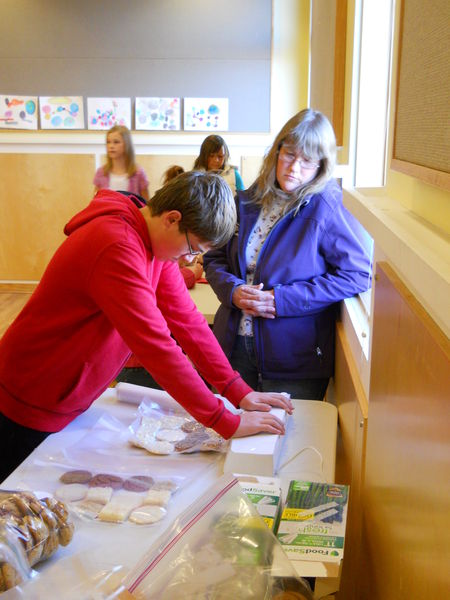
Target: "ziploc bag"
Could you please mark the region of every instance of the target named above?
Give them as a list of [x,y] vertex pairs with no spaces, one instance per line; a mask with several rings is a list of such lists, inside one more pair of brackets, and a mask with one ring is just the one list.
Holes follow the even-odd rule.
[[257,513],[252,504],[242,492],[237,479],[226,474],[198,500],[179,516],[172,527],[152,546],[147,554],[125,579],[124,586],[137,600],[170,600],[181,597],[185,600],[228,600],[233,597],[242,600],[261,600],[282,598],[286,592],[296,592],[295,599],[300,600],[310,600],[312,596],[308,584],[296,576],[293,567],[284,553],[278,541]]
[[228,447],[228,442],[213,430],[201,424],[187,414],[172,413],[152,403],[148,404],[145,400],[139,406],[137,419],[130,425],[130,444],[143,448],[152,454],[167,455],[172,455],[202,451],[224,452]]

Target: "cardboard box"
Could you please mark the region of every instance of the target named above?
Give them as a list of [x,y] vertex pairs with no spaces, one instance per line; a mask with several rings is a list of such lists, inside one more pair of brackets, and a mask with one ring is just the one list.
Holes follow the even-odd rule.
[[278,526],[281,511],[282,501],[280,480],[274,478],[237,476],[242,489],[253,504],[269,528],[275,533]]
[[340,564],[343,558],[349,486],[344,485],[299,481],[291,481],[285,506],[282,513],[278,529],[277,536],[288,556],[293,562],[298,573],[304,576],[325,576],[338,577],[340,569]]

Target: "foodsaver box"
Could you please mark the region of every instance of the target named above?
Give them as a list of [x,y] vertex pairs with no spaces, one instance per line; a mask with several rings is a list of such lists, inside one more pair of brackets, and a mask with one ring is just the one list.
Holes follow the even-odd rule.
[[343,557],[349,486],[325,483],[300,481],[290,481],[286,503],[281,516],[277,536],[290,560],[317,561],[339,563]]
[[281,512],[282,499],[281,496],[281,487],[280,480],[275,478],[261,477],[252,477],[238,476],[239,483],[243,491],[251,501],[271,531],[275,534],[277,529]]

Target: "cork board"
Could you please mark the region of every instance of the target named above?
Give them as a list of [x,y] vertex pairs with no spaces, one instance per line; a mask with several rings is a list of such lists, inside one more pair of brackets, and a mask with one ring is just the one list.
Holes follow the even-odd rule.
[[397,94],[392,167],[444,188],[450,190],[450,29],[448,25],[450,18],[450,3],[446,0],[435,0],[430,3],[419,0],[402,0],[399,40],[399,58],[397,82]]

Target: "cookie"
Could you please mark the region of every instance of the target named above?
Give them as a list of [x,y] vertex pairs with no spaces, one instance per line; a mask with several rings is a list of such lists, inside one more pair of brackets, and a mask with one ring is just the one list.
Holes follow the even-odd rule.
[[159,429],[155,434],[156,439],[160,441],[175,442],[182,440],[186,437],[186,434],[180,430],[174,429]]
[[126,490],[136,492],[142,492],[146,491],[150,489],[154,483],[154,479],[149,476],[137,475],[131,477],[123,482],[123,489]]
[[165,416],[161,418],[161,429],[178,429],[184,424],[186,420],[185,417],[176,416],[172,415],[168,415],[170,416]]
[[119,489],[122,487],[123,479],[118,476],[110,474],[96,474],[89,482],[89,487],[110,487],[114,489]]
[[147,505],[139,507],[132,511],[128,518],[128,520],[134,523],[139,524],[149,524],[154,523],[162,519],[166,514],[166,510],[160,506]]
[[85,497],[85,500],[90,502],[99,503],[103,505],[110,501],[111,497],[113,493],[113,487],[92,487],[89,488]]
[[61,475],[60,481],[65,484],[74,484],[76,483],[81,484],[89,482],[92,477],[92,473],[86,470],[71,470],[73,471],[68,471]]
[[145,444],[144,448],[149,452],[155,454],[165,455],[166,454],[170,454],[174,451],[174,447],[172,443],[164,441],[150,441]]
[[196,431],[186,435],[185,439],[180,441],[175,444],[175,450],[178,452],[189,450],[198,447],[199,450],[201,443],[209,439],[209,437],[206,431]]
[[103,521],[114,522],[122,522],[127,519],[129,514],[142,503],[143,498],[138,494],[133,492],[121,491],[114,495],[111,501],[103,507],[98,516],[99,519]]
[[187,433],[200,432],[205,431],[205,426],[198,422],[193,420],[189,420],[191,421],[187,421],[181,426],[181,430]]
[[76,511],[82,516],[90,518],[96,518],[101,510],[102,510],[105,504],[84,499],[84,500],[75,504]]
[[171,495],[170,490],[158,490],[150,489],[147,494],[143,501],[143,505],[151,505],[166,506],[169,502]]
[[168,480],[160,480],[155,482],[152,488],[154,490],[165,490],[174,491],[176,490],[178,486],[174,481]]
[[70,483],[59,487],[55,492],[55,497],[64,502],[72,502],[82,500],[86,495],[88,488],[86,485],[77,483]]

